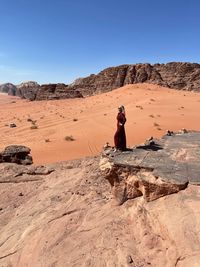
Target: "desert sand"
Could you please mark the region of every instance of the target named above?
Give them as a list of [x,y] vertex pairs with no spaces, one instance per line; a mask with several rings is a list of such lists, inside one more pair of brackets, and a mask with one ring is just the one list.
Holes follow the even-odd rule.
[[[99,169],[99,156],[72,161],[65,160],[98,154],[107,140],[113,146],[113,137],[116,127],[117,105],[125,104],[127,119],[126,129],[128,143],[130,147],[143,141],[150,136],[158,137],[163,135],[167,129],[175,131],[183,128],[200,130],[198,123],[200,116],[199,111],[200,94],[192,92],[177,91],[155,85],[145,84],[137,84],[124,87],[105,94],[81,99],[32,102],[0,94],[0,149],[11,144],[23,144],[31,148],[33,157],[35,163],[49,163],[46,167],[36,166],[25,167],[21,165],[6,163],[0,164],[0,183],[1,187],[0,202],[0,266],[9,267],[64,267],[68,266],[101,267],[127,266],[144,267],[152,266],[161,267],[194,267],[199,266],[200,257],[199,246],[200,219],[199,214],[199,199],[200,187],[196,185],[188,185],[186,189],[174,194],[162,197],[149,203],[142,197],[126,201],[123,205],[118,206],[113,197],[109,183],[103,176]],[[30,118],[35,121],[36,129],[30,129],[31,125]],[[66,141],[65,136],[74,136],[75,141]],[[17,128],[10,128],[9,123],[16,123]],[[47,138],[51,142],[44,142]],[[57,163],[51,162],[64,161]]]
[[[113,146],[113,138],[116,128],[116,123],[117,107],[122,104],[125,105],[127,121],[126,125],[127,143],[129,147],[144,142],[149,136],[158,137],[163,135],[168,129],[176,131],[182,128],[200,130],[200,126],[198,123],[200,119],[199,107],[200,103],[200,94],[194,92],[180,91],[162,87],[157,85],[147,84],[138,84],[134,85],[128,85],[110,92],[82,99],[73,99],[49,101],[38,101],[32,102],[9,96],[5,94],[0,94],[0,150],[4,149],[6,145],[16,144],[25,145],[31,148],[34,161],[35,164],[43,164],[96,155],[100,153],[103,145],[108,142]],[[36,121],[37,129],[31,129],[32,123],[26,119],[31,119]],[[65,136],[73,136],[75,141],[66,141]],[[8,127],[10,123],[14,123],[18,126],[14,128]]]

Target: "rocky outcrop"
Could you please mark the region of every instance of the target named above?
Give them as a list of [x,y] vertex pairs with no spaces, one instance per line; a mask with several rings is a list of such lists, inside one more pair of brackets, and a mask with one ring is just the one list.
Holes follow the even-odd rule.
[[10,95],[16,96],[14,95],[16,95],[16,91],[17,87],[11,83],[4,83],[6,84],[1,84],[0,87],[0,92],[7,93]]
[[32,157],[29,155],[31,150],[31,149],[25,146],[12,145],[7,147],[6,146],[5,150],[0,153],[0,163],[8,162],[11,163],[15,163],[25,165],[29,165],[33,163]]
[[22,98],[27,99],[32,101],[36,99],[36,96],[40,86],[37,82],[31,81],[27,82],[24,82],[17,86],[16,92],[16,96],[18,96]]
[[62,84],[43,84],[45,85],[41,85],[38,90],[36,95],[35,100],[47,100],[58,99],[75,98],[79,98],[83,97],[80,91],[76,90],[72,88],[68,87],[68,85]]
[[151,201],[170,194],[175,193],[186,188],[188,184],[195,185],[200,185],[199,167],[200,163],[199,147],[200,145],[200,132],[184,132],[175,134],[171,133],[159,140],[151,141],[150,143],[138,146],[131,151],[120,153],[108,148],[104,151],[103,156],[100,162],[100,168],[105,177],[111,184],[113,193],[118,203],[121,204],[127,200],[143,196],[146,201]]
[[16,88],[10,86],[9,91],[4,85],[4,91],[8,91],[10,94],[19,96],[31,100],[45,100],[56,99],[73,98],[93,95],[109,91],[123,86],[128,84],[145,83],[151,83],[175,89],[200,91],[200,65],[196,63],[171,62],[166,64],[142,64],[124,65],[108,68],[97,74],[92,74],[88,77],[76,79],[72,84],[68,85],[62,83],[54,84],[45,84],[40,86],[37,82],[28,82],[20,84]]
[[200,65],[195,63],[171,62],[173,63],[161,64],[157,64],[153,65],[149,64],[122,65],[120,66],[108,68],[102,71],[96,75],[93,74],[86,78],[78,79],[70,86],[79,90],[85,95],[90,95],[98,93],[106,92],[125,85],[129,84],[142,83],[144,82],[156,84],[167,87],[176,89],[200,91]]
[[68,85],[62,84],[47,84],[39,85],[37,82],[31,81],[27,82],[24,82],[17,86],[13,86],[13,87],[9,86],[9,88],[4,86],[4,87],[2,85],[2,90],[4,88],[4,92],[8,92],[8,94],[18,96],[22,98],[27,99],[31,101],[38,100],[49,100],[56,99],[75,98],[79,98],[83,97],[81,93],[78,90],[68,87]]
[[[0,226],[1,230],[0,241],[0,266],[9,266],[16,267],[27,266],[31,267],[90,266],[100,267],[105,266],[164,267],[172,267],[198,266],[200,261],[200,242],[199,238],[200,226],[199,206],[200,196],[200,186],[188,184],[186,189],[150,202],[144,201],[143,197],[138,197],[126,202],[120,207],[115,205],[108,181],[102,175],[99,170],[99,157],[94,157],[74,161],[57,163],[46,166],[25,166],[9,163],[0,163]],[[179,162],[184,158],[184,153],[179,153]],[[174,170],[172,178],[174,178],[178,169]]]

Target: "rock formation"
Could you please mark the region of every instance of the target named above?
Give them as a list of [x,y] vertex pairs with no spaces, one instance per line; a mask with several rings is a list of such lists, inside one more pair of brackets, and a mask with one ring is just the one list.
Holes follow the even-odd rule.
[[20,84],[20,85],[17,86],[16,92],[16,96],[20,96],[19,97],[27,99],[32,101],[36,99],[36,96],[40,86],[37,82],[31,81],[27,82],[25,82]]
[[172,134],[164,136],[162,139],[153,141],[151,139],[150,143],[138,146],[131,151],[128,151],[124,153],[114,152],[110,149],[105,150],[104,156],[101,161],[100,167],[105,177],[111,184],[113,193],[119,204],[123,203],[127,200],[143,196],[145,200],[150,201],[157,199],[163,196],[175,193],[186,188],[189,184],[196,185],[200,185],[199,167],[200,165],[199,149],[200,143],[200,132],[184,132],[182,133]]
[[37,82],[28,82],[22,83],[16,87],[10,84],[7,84],[0,86],[0,91],[8,92],[9,94],[14,95],[31,100],[45,100],[56,99],[73,98],[93,95],[109,91],[123,86],[129,84],[143,83],[144,82],[151,83],[175,89],[200,91],[200,65],[196,63],[171,62],[166,64],[143,64],[123,65],[115,67],[111,67],[104,70],[97,74],[98,75],[93,74],[87,77],[76,79],[72,84],[68,85],[60,83],[56,84],[45,84],[40,86]]
[[4,92],[9,94],[10,95],[21,97],[21,98],[31,100],[29,101],[40,100],[48,100],[57,99],[76,98],[80,98],[84,96],[77,90],[72,88],[67,85],[61,83],[55,84],[47,84],[39,85],[37,82],[31,81],[28,82],[24,82],[19,85],[15,86],[15,85],[9,83],[0,85],[0,92]]
[[25,165],[29,165],[33,163],[32,158],[29,154],[30,154],[31,149],[25,146],[12,145],[7,147],[6,147],[4,151],[0,152],[0,163],[7,162],[20,164]]
[[57,99],[74,98],[79,98],[83,97],[80,91],[71,88],[64,84],[43,84],[45,85],[41,85],[38,90],[36,95],[35,100],[48,100]]
[[16,91],[17,87],[14,85],[10,83],[4,83],[6,84],[1,84],[0,87],[0,92],[7,93],[10,95],[16,96],[14,95],[16,95]]
[[173,63],[161,64],[153,64],[155,65],[147,64],[123,65],[115,67],[108,68],[102,71],[96,75],[93,74],[88,77],[76,80],[70,87],[78,89],[83,95],[90,95],[98,93],[106,92],[120,87],[128,84],[143,83],[143,82],[152,83],[171,88],[185,90],[189,90],[200,91],[200,65],[195,63],[191,63],[171,62]]

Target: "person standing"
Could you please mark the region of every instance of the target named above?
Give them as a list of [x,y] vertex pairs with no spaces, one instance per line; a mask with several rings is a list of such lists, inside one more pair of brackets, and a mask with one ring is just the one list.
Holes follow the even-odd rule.
[[126,150],[126,139],[125,128],[124,126],[126,122],[125,110],[124,106],[120,106],[118,109],[117,122],[117,128],[116,132],[114,136],[114,140],[115,148],[122,151]]

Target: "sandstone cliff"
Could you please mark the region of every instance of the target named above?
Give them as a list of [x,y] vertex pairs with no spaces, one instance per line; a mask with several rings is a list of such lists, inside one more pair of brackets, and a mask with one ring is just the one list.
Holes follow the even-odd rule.
[[187,63],[171,62],[173,63],[161,64],[157,64],[153,65],[149,64],[122,65],[120,66],[108,68],[102,71],[96,75],[90,75],[89,77],[78,79],[70,86],[79,90],[85,95],[89,95],[108,91],[128,84],[141,83],[145,82],[152,83],[175,89],[200,91],[200,65],[195,63]]
[[151,83],[175,89],[200,91],[200,65],[196,63],[171,62],[166,64],[144,64],[124,65],[108,68],[95,75],[93,74],[85,78],[76,79],[71,85],[59,84],[50,84],[40,85],[35,82],[28,82],[20,84],[15,88],[6,89],[5,85],[0,90],[8,91],[10,94],[19,96],[31,100],[44,100],[81,97],[84,96],[88,96],[105,92],[121,87],[128,84],[133,84],[146,82],[147,83]]

